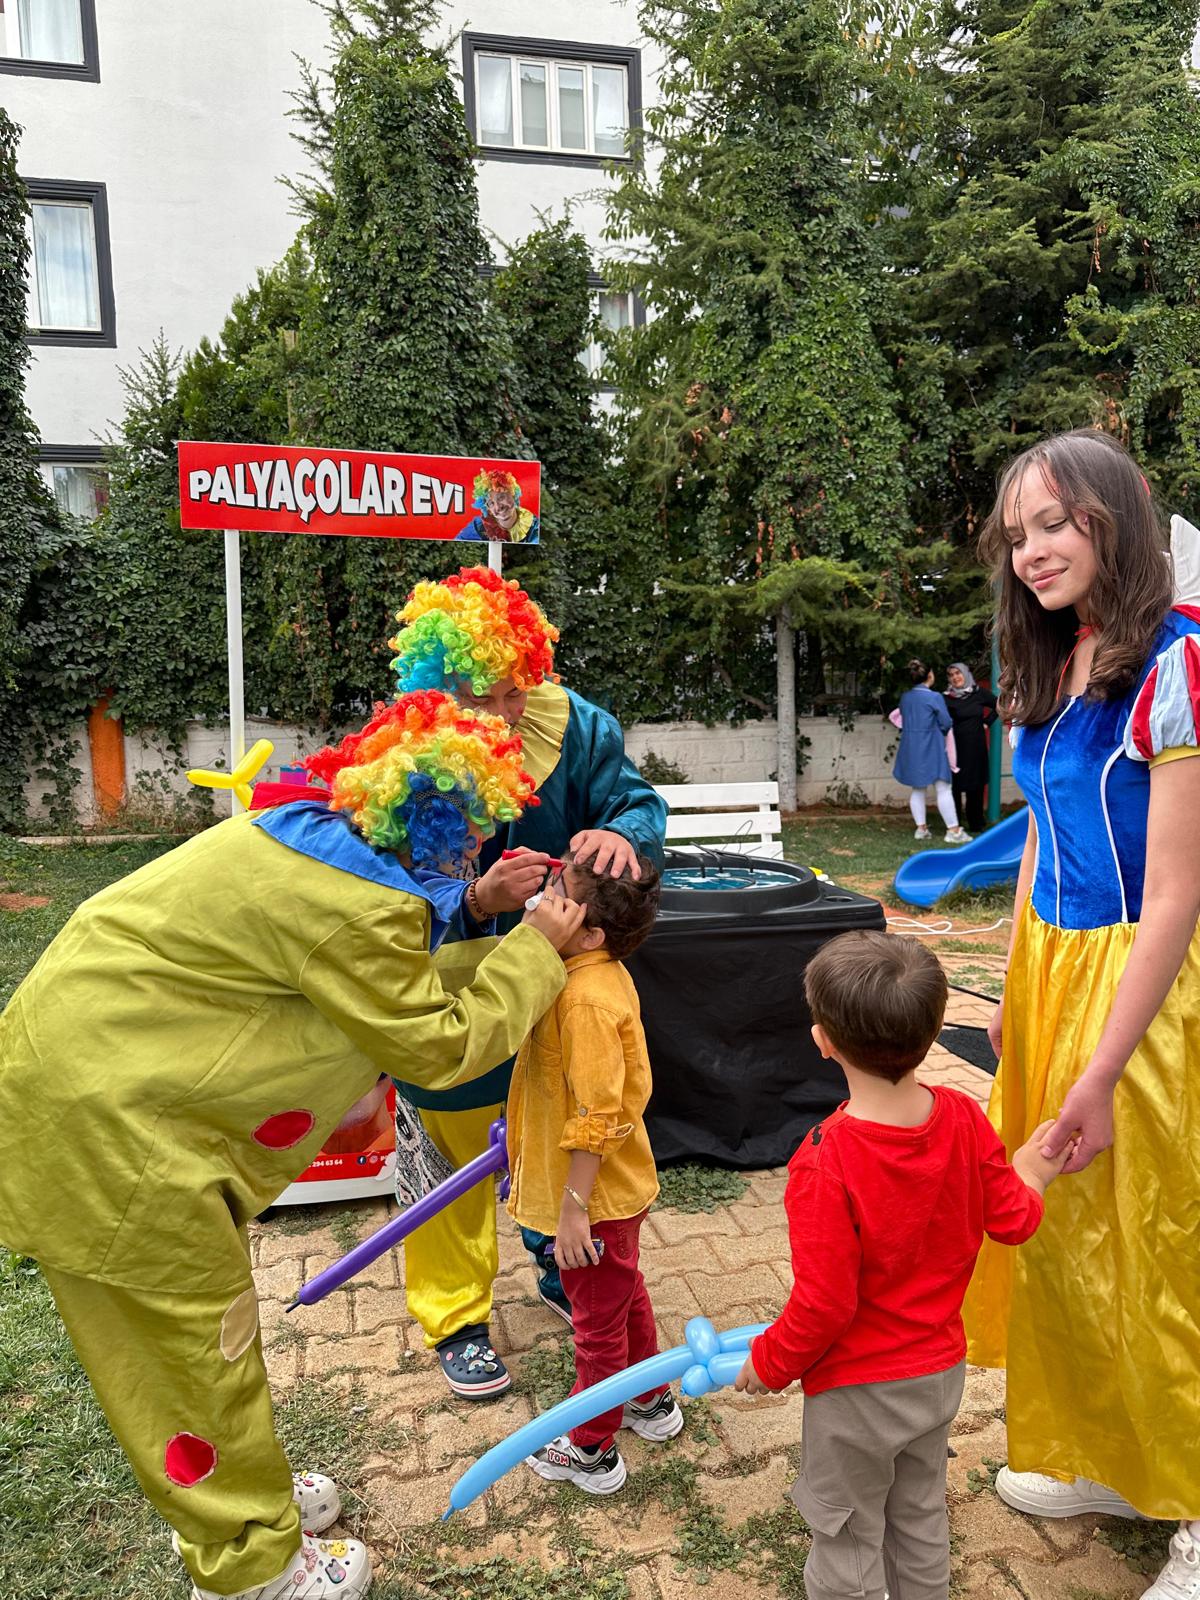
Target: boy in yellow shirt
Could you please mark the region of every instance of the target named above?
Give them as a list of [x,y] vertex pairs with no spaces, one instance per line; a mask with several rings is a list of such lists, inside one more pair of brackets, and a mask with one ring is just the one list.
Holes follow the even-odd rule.
[[[577,1392],[654,1355],[658,1350],[653,1311],[638,1263],[640,1227],[659,1187],[643,1114],[651,1092],[651,1074],[637,993],[621,960],[635,950],[653,928],[659,901],[659,871],[646,856],[638,856],[641,877],[600,875],[567,856],[562,885],[569,898],[587,907],[583,924],[561,950],[567,968],[567,984],[553,1009],[535,1026],[517,1057],[507,1108],[511,1188],[507,1209],[522,1227],[556,1235],[555,1255],[573,1312]],[[622,1425],[651,1441],[667,1440],[682,1430],[683,1416],[668,1388],[659,1388],[588,1422],[527,1458],[536,1474],[550,1480],[569,1481],[590,1494],[612,1494],[626,1481],[626,1467],[613,1438]]]

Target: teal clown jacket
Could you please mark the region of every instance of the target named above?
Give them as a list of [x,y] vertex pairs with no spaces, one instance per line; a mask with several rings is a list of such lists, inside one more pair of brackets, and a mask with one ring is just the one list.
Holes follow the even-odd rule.
[[[529,806],[519,820],[502,828],[484,846],[479,863],[482,872],[496,860],[502,850],[523,847],[559,856],[576,833],[592,828],[617,832],[658,864],[662,864],[668,807],[626,756],[621,727],[612,715],[560,685],[544,682],[530,691],[524,713],[515,730],[523,739],[525,767],[536,780],[539,805]],[[398,1091],[417,1106],[444,1111],[477,1108],[505,1100],[513,1064],[510,1058],[478,1080],[443,1092],[396,1080]],[[468,981],[475,962],[468,953],[486,954],[495,941],[472,938],[465,947],[452,943],[458,934],[452,929],[442,952],[446,984],[454,985],[453,966],[462,963],[458,981]],[[519,912],[498,918],[497,932],[502,934],[521,920]]]

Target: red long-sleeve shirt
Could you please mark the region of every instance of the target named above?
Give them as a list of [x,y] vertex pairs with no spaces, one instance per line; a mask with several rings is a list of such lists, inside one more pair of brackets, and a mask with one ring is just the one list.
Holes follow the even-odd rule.
[[783,1314],[751,1345],[754,1369],[765,1386],[778,1390],[799,1379],[807,1395],[841,1386],[912,1378],[948,1370],[966,1354],[961,1307],[985,1232],[997,1242],[1016,1245],[1030,1237],[1041,1221],[1044,1203],[1009,1166],[1002,1144],[974,1100],[952,1089],[933,1088],[934,1105],[926,1122],[910,1129],[852,1118],[843,1106],[806,1138],[791,1160],[786,1195],[794,1285]]

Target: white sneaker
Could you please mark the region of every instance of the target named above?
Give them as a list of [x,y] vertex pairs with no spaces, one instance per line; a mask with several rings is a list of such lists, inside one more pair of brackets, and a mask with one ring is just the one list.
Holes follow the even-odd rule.
[[315,1472],[293,1473],[293,1498],[299,1507],[302,1529],[311,1534],[322,1533],[336,1522],[341,1512],[341,1500],[335,1481],[329,1477]]
[[677,1436],[684,1428],[684,1417],[670,1390],[666,1391],[644,1406],[631,1401],[625,1404],[620,1426],[630,1430],[643,1439],[653,1442],[663,1442]]
[[1037,1472],[1013,1472],[1006,1465],[998,1472],[995,1485],[997,1494],[1005,1504],[1024,1513],[1050,1518],[1061,1518],[1084,1514],[1101,1514],[1136,1520],[1140,1515],[1127,1501],[1110,1489],[1087,1478],[1078,1477],[1068,1483]]
[[930,829],[924,826],[916,828],[913,837],[917,840],[929,840],[932,836]]
[[599,1448],[587,1450],[573,1444],[566,1434],[525,1458],[526,1462],[538,1476],[550,1481],[567,1481],[589,1494],[608,1495],[620,1489],[627,1477],[626,1465],[614,1443],[602,1452]]
[[224,1597],[193,1585],[192,1600],[359,1600],[369,1592],[372,1579],[370,1563],[365,1546],[352,1540],[318,1541],[305,1534],[300,1547],[283,1574],[263,1585]]
[[964,830],[961,826],[947,831],[946,838],[947,843],[956,844],[962,844],[971,842],[972,836]]
[[1181,1525],[1170,1541],[1168,1561],[1151,1587],[1144,1592],[1143,1600],[1200,1600],[1200,1543],[1186,1525]]

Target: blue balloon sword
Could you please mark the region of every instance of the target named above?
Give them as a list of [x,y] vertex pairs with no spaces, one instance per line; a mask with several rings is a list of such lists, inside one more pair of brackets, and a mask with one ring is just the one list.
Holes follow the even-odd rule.
[[685,1328],[685,1344],[654,1356],[573,1395],[526,1424],[486,1452],[461,1475],[450,1492],[450,1506],[442,1518],[447,1520],[455,1510],[462,1510],[521,1461],[562,1434],[642,1394],[678,1379],[685,1394],[695,1398],[734,1382],[746,1358],[752,1340],[767,1330],[767,1324],[747,1325],[718,1335],[710,1321],[702,1316],[691,1318]]

